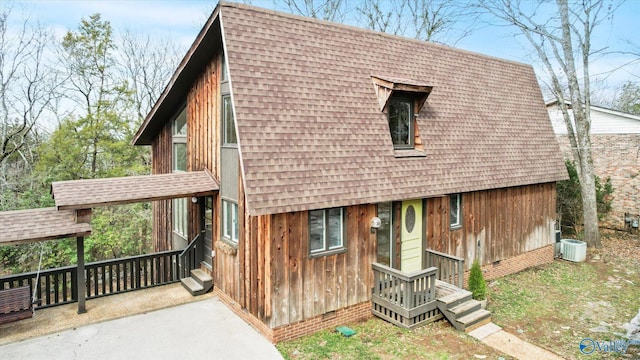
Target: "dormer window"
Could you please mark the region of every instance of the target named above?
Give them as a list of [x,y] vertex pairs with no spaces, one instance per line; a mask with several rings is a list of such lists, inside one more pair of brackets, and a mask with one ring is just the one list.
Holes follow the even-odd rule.
[[414,119],[413,112],[414,100],[406,97],[394,97],[389,100],[387,107],[388,109],[388,118],[391,137],[395,149],[413,149],[415,144]]
[[[432,89],[432,86],[414,81],[389,77],[371,76],[380,107],[380,111],[386,113],[389,125],[390,136],[395,150],[419,150],[410,152],[409,156],[424,156],[423,147],[418,128],[416,119],[415,118],[422,108]],[[407,156],[406,151],[396,152],[396,156],[402,157]]]

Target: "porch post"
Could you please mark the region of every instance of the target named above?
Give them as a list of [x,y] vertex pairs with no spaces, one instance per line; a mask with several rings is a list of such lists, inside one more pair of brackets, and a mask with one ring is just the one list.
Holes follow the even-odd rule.
[[78,314],[86,313],[86,307],[85,303],[86,291],[85,268],[84,253],[84,237],[80,236],[82,237],[77,237],[77,286]]

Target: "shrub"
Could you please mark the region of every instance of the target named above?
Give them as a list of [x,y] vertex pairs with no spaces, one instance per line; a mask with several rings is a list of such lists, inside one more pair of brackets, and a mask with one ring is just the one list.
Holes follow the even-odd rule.
[[[576,235],[580,232],[579,227],[583,225],[582,201],[580,185],[577,170],[573,161],[567,160],[565,163],[570,179],[557,182],[557,211],[560,215],[563,229],[570,229],[569,233],[572,233]],[[596,196],[598,216],[600,220],[611,210],[613,188],[610,177],[603,180],[596,176],[595,177]]]
[[472,297],[477,300],[484,300],[486,297],[486,283],[478,260],[475,260],[471,267],[469,276],[468,281],[468,288],[472,293]]

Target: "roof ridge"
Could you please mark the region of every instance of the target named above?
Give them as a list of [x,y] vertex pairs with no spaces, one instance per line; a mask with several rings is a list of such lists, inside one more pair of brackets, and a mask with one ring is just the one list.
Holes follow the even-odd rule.
[[352,25],[300,15],[265,8],[253,5],[226,1],[219,1],[219,8],[226,7],[235,8],[245,10],[255,11],[261,13],[307,22],[341,28],[347,30],[381,36],[399,40],[422,44],[460,53],[512,64],[525,67],[533,68],[531,64],[513,60],[502,58],[495,56],[442,44],[383,32]]

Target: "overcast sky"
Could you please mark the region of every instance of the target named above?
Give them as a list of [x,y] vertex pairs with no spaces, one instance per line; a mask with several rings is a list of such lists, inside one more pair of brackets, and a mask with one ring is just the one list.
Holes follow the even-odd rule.
[[[174,41],[182,46],[185,52],[216,5],[218,1],[133,1],[68,1],[14,1],[13,10],[55,30],[58,38],[62,37],[66,31],[76,29],[80,20],[94,13],[101,13],[104,19],[110,21],[116,31],[127,29]],[[483,26],[456,43],[456,47],[497,57],[533,64],[538,74],[542,76],[543,70],[537,66],[535,57],[531,53],[525,39],[514,36],[513,28],[490,26]],[[598,29],[598,35],[594,40],[594,48],[608,48],[604,51],[623,51],[632,49],[627,42],[635,43],[636,51],[640,51],[640,0],[627,0],[615,14],[613,20],[603,22]],[[604,79],[609,94],[627,80],[640,81],[640,63],[621,67],[635,58],[629,55],[611,53],[606,55],[594,57],[591,72],[593,78]],[[282,1],[270,0],[243,0],[258,6],[279,10],[287,10]]]

